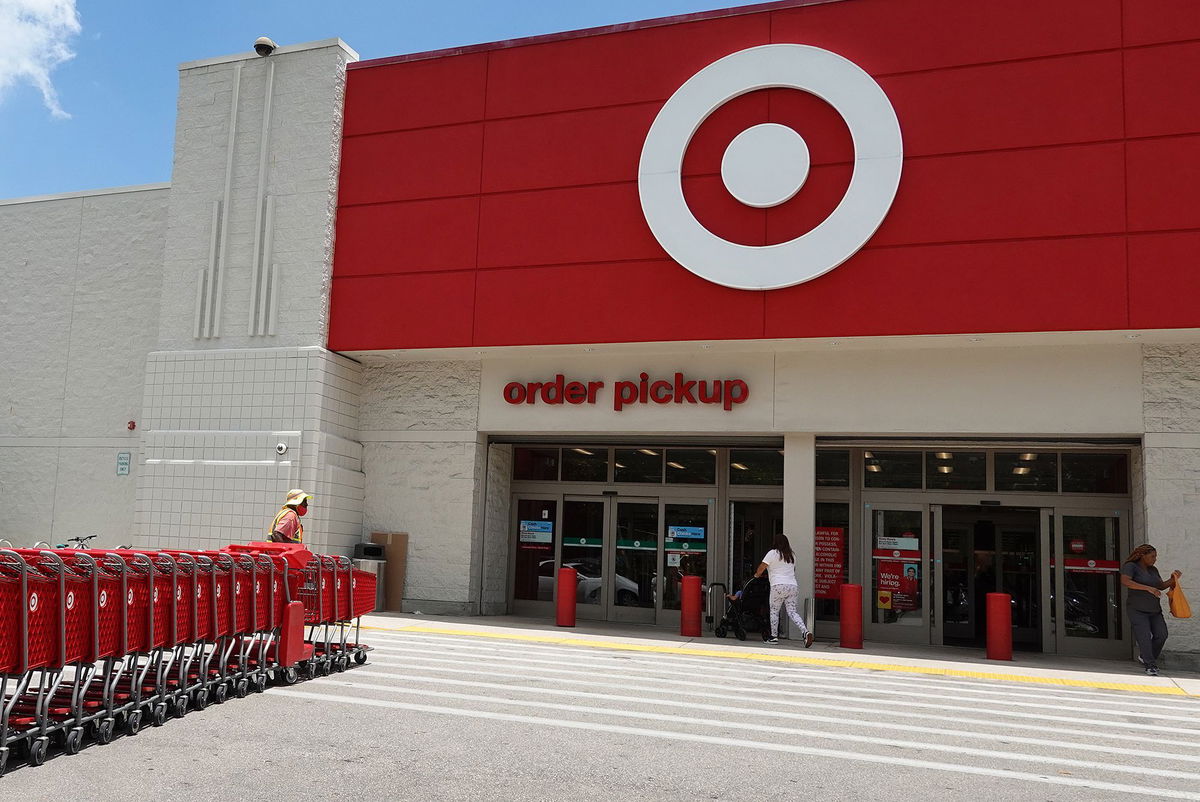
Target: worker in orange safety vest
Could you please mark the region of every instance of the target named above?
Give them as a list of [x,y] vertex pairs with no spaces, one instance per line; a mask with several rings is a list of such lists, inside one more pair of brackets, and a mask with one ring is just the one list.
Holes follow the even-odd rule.
[[288,492],[283,506],[273,520],[269,534],[269,541],[279,543],[303,543],[303,527],[299,519],[306,514],[308,509],[308,502],[313,496],[299,489],[293,489]]

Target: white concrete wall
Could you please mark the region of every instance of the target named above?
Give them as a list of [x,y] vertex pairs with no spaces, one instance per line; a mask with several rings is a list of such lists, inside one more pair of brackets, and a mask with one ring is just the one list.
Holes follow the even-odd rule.
[[384,358],[364,357],[361,431],[366,479],[364,518],[366,531],[398,531],[410,533],[404,605],[405,611],[456,614],[479,612],[479,588],[484,508],[480,502],[487,452],[478,435],[477,422],[480,365],[476,362],[406,362]]
[[[140,431],[129,431],[128,420],[141,424],[145,354],[153,347],[157,333],[161,266],[169,189],[160,186],[0,204],[0,355],[0,536],[27,546],[38,540],[61,542],[72,536],[97,532],[99,545],[113,545],[131,538]],[[115,462],[120,452],[131,453],[131,474],[118,477]]]
[[[358,431],[360,376],[358,363],[325,351],[346,64],[357,56],[337,40],[281,49],[269,58],[243,56],[182,65],[171,199],[165,227],[165,253],[159,286],[162,311],[155,352],[148,357],[143,465],[137,490],[137,542],[154,546],[220,546],[233,541],[262,540],[288,489],[299,487],[316,496],[305,522],[305,541],[315,549],[347,553],[362,539],[362,503],[365,485]],[[289,446],[284,456],[274,452],[279,442]]]
[[[181,67],[170,215],[167,223],[159,346],[161,350],[324,345],[327,333],[334,218],[339,162],[346,64],[358,57],[342,43],[334,40],[303,49],[279,52],[268,58],[249,57],[214,63],[203,62]],[[255,264],[266,255],[268,238],[271,242],[270,261],[277,266],[277,328],[274,336],[255,335],[250,319]],[[219,336],[194,338],[199,273],[217,267],[223,275],[219,304]],[[267,115],[268,152],[260,182],[260,161],[264,119]],[[212,264],[214,204],[220,204],[215,244],[221,266]],[[268,226],[265,211],[268,198],[274,203],[274,223]],[[272,89],[269,110],[265,100],[269,77]],[[229,164],[231,129],[233,136],[233,162]],[[237,90],[236,111],[231,103]]]
[[[290,488],[299,487],[316,496],[304,521],[307,542],[315,549],[346,553],[363,538],[361,510],[364,482],[357,436],[359,365],[318,347],[151,353],[147,365],[144,448],[137,497],[136,535],[138,544],[162,547],[217,547],[233,542],[265,539],[266,529]],[[275,453],[279,442],[289,446],[284,455]]]
[[[1200,345],[1146,345],[1144,351],[1142,383],[1145,419],[1142,483],[1144,490],[1144,537],[1136,540],[1153,544],[1158,550],[1158,566],[1163,574],[1176,569],[1184,572],[1184,586],[1194,607],[1200,598]],[[1170,667],[1182,663],[1200,669],[1200,618],[1177,620],[1167,615],[1170,638],[1166,647]]]

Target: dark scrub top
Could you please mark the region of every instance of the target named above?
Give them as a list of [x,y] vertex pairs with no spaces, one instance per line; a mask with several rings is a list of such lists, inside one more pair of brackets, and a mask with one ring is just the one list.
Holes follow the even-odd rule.
[[[1139,562],[1125,562],[1121,569],[1121,573],[1130,577],[1133,582],[1155,588],[1159,587],[1163,583],[1157,567],[1144,568]],[[1127,593],[1127,607],[1131,610],[1148,613],[1161,612],[1161,599],[1146,591],[1130,588]]]

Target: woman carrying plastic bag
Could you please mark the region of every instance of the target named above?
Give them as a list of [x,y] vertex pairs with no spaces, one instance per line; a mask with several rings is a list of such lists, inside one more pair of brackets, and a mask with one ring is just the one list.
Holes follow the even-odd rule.
[[1138,659],[1145,667],[1145,674],[1152,676],[1158,676],[1157,660],[1167,639],[1168,633],[1161,606],[1162,591],[1168,589],[1176,590],[1181,571],[1174,571],[1168,580],[1164,581],[1155,565],[1157,553],[1153,546],[1146,544],[1136,547],[1127,558],[1121,569],[1121,583],[1128,590],[1126,606],[1138,652]]

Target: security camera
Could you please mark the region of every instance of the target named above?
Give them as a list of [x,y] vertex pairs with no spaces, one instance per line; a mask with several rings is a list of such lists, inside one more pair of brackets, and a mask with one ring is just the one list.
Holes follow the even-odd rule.
[[271,39],[264,36],[257,39],[254,43],[254,49],[257,55],[264,57],[271,55],[277,49],[278,45]]
[[285,443],[278,443],[275,448],[277,454],[281,455],[285,455],[288,450],[288,445]]

